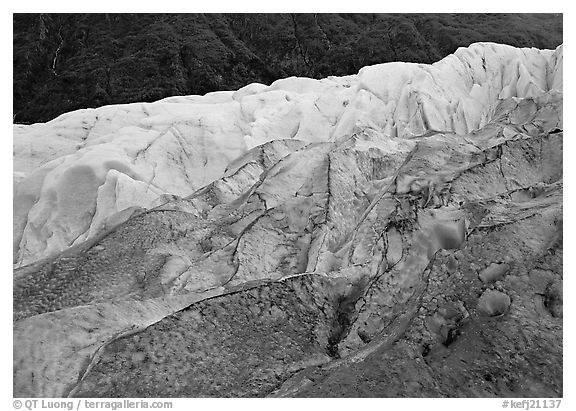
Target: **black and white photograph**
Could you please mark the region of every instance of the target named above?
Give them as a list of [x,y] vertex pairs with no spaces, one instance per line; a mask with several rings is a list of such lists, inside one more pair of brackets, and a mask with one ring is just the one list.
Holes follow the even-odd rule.
[[[564,408],[563,243],[563,12],[527,13],[519,6],[516,13],[448,12],[375,13],[283,12],[162,13],[138,12],[13,12],[12,165],[13,174],[12,341],[12,395],[5,409],[176,409],[178,399],[219,398],[290,398],[468,399],[459,410],[480,399],[494,399],[486,409]],[[385,411],[386,401],[374,407]]]

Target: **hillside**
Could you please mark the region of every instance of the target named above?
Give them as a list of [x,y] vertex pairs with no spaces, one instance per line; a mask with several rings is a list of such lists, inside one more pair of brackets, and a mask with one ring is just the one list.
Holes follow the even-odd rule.
[[381,14],[224,14],[220,15],[188,14],[165,15],[129,14],[39,14],[15,14],[13,20],[14,67],[13,112],[14,122],[24,124],[48,121],[63,113],[78,109],[111,104],[154,101],[168,96],[200,94],[220,90],[235,90],[253,82],[269,84],[278,79],[293,76],[318,78],[356,74],[363,66],[394,61],[432,63],[474,42],[498,42],[520,47],[555,48],[562,43],[562,15],[548,14]]

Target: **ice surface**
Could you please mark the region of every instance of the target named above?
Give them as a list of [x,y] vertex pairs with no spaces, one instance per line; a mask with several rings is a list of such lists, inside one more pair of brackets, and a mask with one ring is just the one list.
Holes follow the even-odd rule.
[[[360,388],[367,395],[489,396],[510,394],[509,385],[485,375],[509,375],[520,396],[562,396],[562,108],[561,51],[522,50],[491,44],[473,45],[432,66],[395,63],[364,68],[359,75],[319,80],[288,78],[268,86],[253,84],[238,91],[169,98],[156,103],[115,106],[70,113],[42,126],[16,127],[21,145],[45,132],[54,148],[29,159],[16,149],[14,231],[16,262],[27,265],[14,269],[13,300],[14,330],[14,394],[23,397],[69,397],[357,395]],[[81,116],[90,117],[91,131],[83,130]]]
[[390,63],[365,67],[356,75],[318,80],[292,77],[276,81],[271,85],[251,84],[237,91],[214,92],[203,96],[172,97],[153,103],[136,103],[81,110],[65,114],[49,122],[27,126],[14,124],[14,264],[23,265],[59,251],[93,236],[106,226],[107,219],[121,211],[133,207],[150,208],[159,195],[186,196],[221,177],[230,163],[251,149],[273,140],[294,139],[307,143],[339,141],[365,128],[376,130],[388,140],[407,139],[433,131],[467,133],[484,125],[491,119],[499,99],[533,97],[548,91],[562,89],[562,45],[556,50],[521,49],[490,43],[476,43],[434,64]]

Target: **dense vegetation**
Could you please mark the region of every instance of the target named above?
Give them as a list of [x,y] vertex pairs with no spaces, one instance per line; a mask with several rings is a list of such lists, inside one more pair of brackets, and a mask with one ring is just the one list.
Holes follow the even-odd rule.
[[319,78],[356,73],[362,66],[391,61],[402,61],[431,63],[473,42],[488,41],[542,48],[554,48],[562,42],[562,15],[554,14],[226,14],[13,14],[13,62],[14,66],[13,107],[13,121],[20,123],[47,121],[64,112],[82,108],[137,101],[152,101],[171,95],[202,94],[212,91],[239,88],[253,81],[268,84],[277,79],[293,75]]

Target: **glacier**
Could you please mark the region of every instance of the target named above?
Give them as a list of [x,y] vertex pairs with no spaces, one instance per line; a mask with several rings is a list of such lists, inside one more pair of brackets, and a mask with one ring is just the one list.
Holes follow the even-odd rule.
[[[14,393],[20,396],[130,396],[320,396],[370,393],[373,385],[357,383],[378,375],[381,396],[561,396],[562,338],[562,45],[555,50],[521,49],[494,43],[475,43],[432,65],[396,62],[365,67],[355,75],[322,79],[291,78],[198,96],[171,97],[157,102],[109,106],[67,113],[47,123],[14,127]],[[548,356],[546,376],[535,365],[544,351]],[[480,352],[477,368],[470,369],[471,353]],[[523,350],[527,364],[512,354]]]
[[309,143],[342,141],[357,130],[369,128],[391,138],[407,139],[432,131],[465,134],[488,123],[499,100],[509,98],[526,98],[562,88],[562,46],[556,50],[518,49],[504,45],[478,43],[466,48],[462,48],[436,64],[390,63],[365,67],[356,75],[318,80],[303,78],[289,78],[276,81],[271,85],[251,84],[237,91],[214,92],[203,96],[172,97],[154,103],[118,105],[67,113],[47,123],[14,127],[14,264],[21,266],[53,254],[93,237],[139,209],[150,209],[175,196],[184,197],[223,176],[230,162],[253,148],[273,140],[293,139]]

